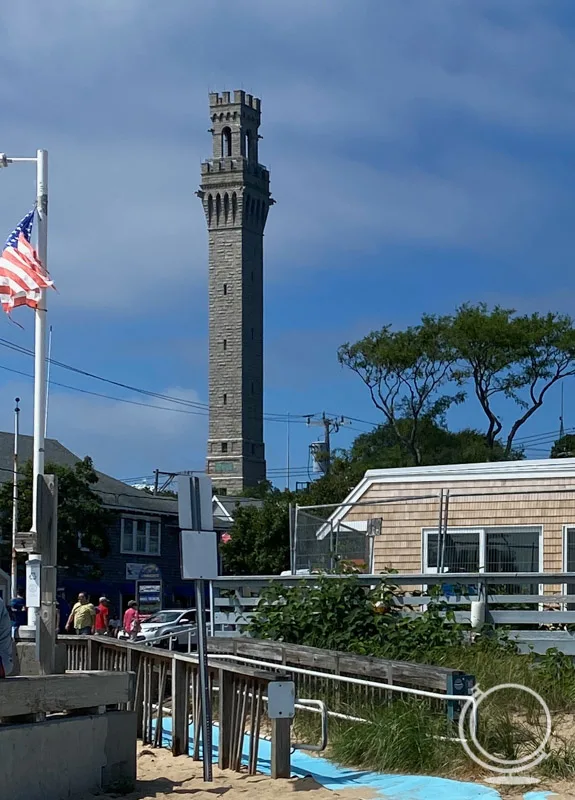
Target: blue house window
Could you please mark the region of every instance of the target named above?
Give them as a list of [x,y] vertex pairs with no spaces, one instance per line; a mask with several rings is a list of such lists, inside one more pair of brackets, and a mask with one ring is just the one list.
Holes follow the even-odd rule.
[[160,532],[159,521],[137,517],[122,517],[121,522],[121,552],[125,554],[160,555]]

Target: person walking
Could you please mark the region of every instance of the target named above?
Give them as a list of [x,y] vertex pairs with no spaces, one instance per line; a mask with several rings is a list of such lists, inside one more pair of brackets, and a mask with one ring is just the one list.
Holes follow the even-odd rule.
[[13,666],[13,653],[12,622],[8,610],[0,597],[0,679],[4,678],[12,672]]
[[86,594],[82,592],[78,596],[78,601],[73,607],[68,619],[66,626],[67,630],[74,629],[77,635],[89,635],[94,633],[94,629],[96,614],[96,610]]
[[64,590],[62,589],[58,589],[57,598],[57,622],[58,632],[65,635],[67,622],[70,614],[70,605],[66,600]]
[[136,600],[133,600],[128,602],[128,608],[124,614],[123,623],[123,628],[129,635],[130,639],[134,640],[140,628],[138,608]]
[[109,633],[109,615],[110,611],[109,606],[109,600],[105,597],[100,597],[99,604],[96,608],[95,630],[95,634],[99,636],[108,635]]
[[14,639],[18,639],[18,630],[21,625],[26,625],[27,617],[24,598],[22,590],[17,590],[16,595],[10,602],[10,610],[12,622],[12,635]]

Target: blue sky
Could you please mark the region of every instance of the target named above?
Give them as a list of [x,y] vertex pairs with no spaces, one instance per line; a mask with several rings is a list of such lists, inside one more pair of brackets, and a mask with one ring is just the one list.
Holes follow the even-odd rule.
[[[337,365],[337,346],[390,322],[398,326],[416,323],[422,312],[448,313],[460,302],[483,300],[525,310],[572,312],[574,301],[575,5],[569,0],[230,0],[23,0],[0,8],[2,124],[0,150],[17,157],[44,147],[50,151],[50,268],[60,293],[50,297],[54,358],[111,379],[171,396],[207,401],[207,238],[201,205],[195,196],[201,160],[211,155],[207,92],[243,88],[262,98],[261,160],[270,167],[274,205],[266,228],[266,411],[298,415],[324,411],[376,422],[380,418],[359,378]],[[99,468],[122,478],[150,475],[155,470],[203,469],[207,417],[146,407],[146,398],[53,367],[53,381],[144,403],[143,407],[55,387],[51,388],[49,433],[80,455],[91,454]],[[16,165],[0,173],[0,227],[7,234],[29,207],[34,197],[34,168]],[[22,430],[32,429],[32,381],[0,368],[0,429],[11,429],[14,395],[22,397]],[[269,421],[265,430],[269,466],[279,476],[286,464],[286,425]],[[320,431],[291,425],[291,463],[304,480],[308,445]],[[24,331],[0,319],[0,337],[30,348],[33,342],[33,315],[20,309]],[[558,428],[559,396],[557,391],[524,433],[548,432]],[[32,360],[0,346],[0,366],[31,372]],[[481,424],[474,404],[468,403],[450,418],[454,426]],[[337,446],[347,446],[365,425],[355,423],[333,438]],[[575,425],[572,384],[566,384],[566,425]]]

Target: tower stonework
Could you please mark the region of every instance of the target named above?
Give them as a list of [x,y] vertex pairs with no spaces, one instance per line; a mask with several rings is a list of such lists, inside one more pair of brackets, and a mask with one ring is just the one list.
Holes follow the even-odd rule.
[[207,469],[217,493],[237,494],[267,478],[263,434],[263,234],[269,208],[273,202],[269,189],[269,172],[258,160],[258,149],[261,101],[242,91],[209,94],[213,156],[201,165],[201,185],[198,193],[204,208],[209,237],[209,426]]

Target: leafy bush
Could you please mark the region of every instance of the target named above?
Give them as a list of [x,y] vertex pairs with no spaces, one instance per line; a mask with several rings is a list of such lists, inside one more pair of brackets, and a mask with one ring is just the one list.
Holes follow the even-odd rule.
[[365,589],[352,574],[341,580],[319,574],[316,582],[287,587],[273,585],[263,593],[249,628],[254,637],[388,658],[420,661],[424,651],[428,656],[461,643],[463,639],[463,630],[455,622],[454,613],[440,602],[432,602],[425,613],[412,618],[402,616],[393,601],[399,590],[385,580],[375,589]]

